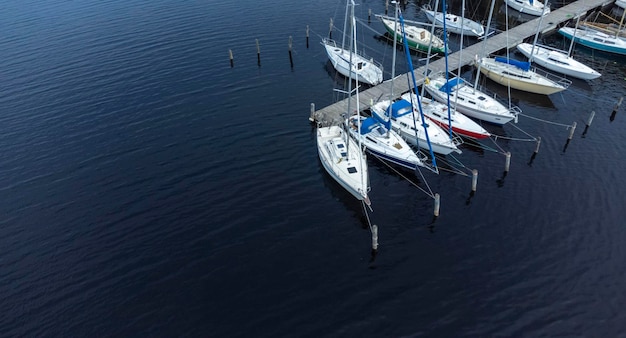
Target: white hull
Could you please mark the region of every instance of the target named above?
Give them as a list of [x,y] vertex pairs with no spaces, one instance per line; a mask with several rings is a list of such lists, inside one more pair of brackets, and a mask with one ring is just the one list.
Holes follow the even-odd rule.
[[[413,114],[409,113],[399,117],[392,118],[392,126],[395,131],[410,144],[424,149],[429,150],[426,134],[426,130],[433,152],[445,155],[447,155],[453,152],[461,153],[461,150],[457,148],[457,143],[449,138],[449,134],[434,123],[427,123],[424,129],[419,112],[415,111]],[[383,100],[370,107],[373,113],[378,115],[381,119],[385,118],[387,109],[390,102],[389,100]],[[417,130],[413,128],[416,126]],[[410,103],[407,105],[410,107]]]
[[[457,34],[462,34],[466,36],[480,37],[484,35],[484,27],[477,22],[452,14],[445,14],[445,21],[447,31]],[[429,20],[439,26],[443,26],[444,21],[444,17],[443,13],[429,10],[422,8],[422,10],[426,15]]]
[[[376,120],[372,117],[368,118],[360,116],[354,115],[345,120],[352,137],[356,139],[360,139],[368,152],[386,161],[414,170],[418,167],[423,167],[424,165],[422,161],[406,142],[393,130],[388,130],[378,121],[368,126],[368,122]],[[361,118],[361,133],[357,129],[357,120]]]
[[[483,139],[489,137],[490,133],[468,117],[452,109],[449,114],[447,104],[441,103],[427,98],[421,97],[421,104],[424,115],[430,119],[443,129],[448,130],[451,125],[452,130],[459,135],[475,139]],[[413,102],[414,108],[419,109],[417,102],[416,95],[411,93],[405,93],[401,98],[410,102]]]
[[550,13],[550,8],[546,7],[544,13],[544,4],[537,0],[529,1],[531,0],[504,0],[507,5],[520,12],[536,16],[541,16]]
[[615,2],[615,6],[616,5],[621,8],[624,9],[626,9],[626,0],[616,0]]
[[337,45],[335,41],[327,39],[323,39],[322,43],[333,66],[338,72],[347,77],[355,79],[359,82],[375,85],[381,83],[383,79],[383,75],[382,66],[378,64],[372,59],[368,59],[361,55],[352,53],[352,66],[350,63],[350,51],[342,48]]
[[[340,126],[332,126],[328,127],[322,127],[317,129],[317,145],[319,158],[326,171],[343,187],[356,198],[363,201],[369,205],[370,203],[368,195],[369,187],[369,183],[368,168],[365,155],[360,149],[357,143],[351,138],[346,136],[345,132]],[[350,144],[345,144],[347,139]]]
[[601,74],[593,69],[567,55],[566,53],[559,51],[535,45],[534,50],[532,44],[522,43],[516,46],[520,52],[530,59],[531,54],[532,52],[532,61],[550,70],[574,77],[587,80],[598,78]]
[[[472,87],[464,81],[452,87],[450,93],[450,104],[459,111],[471,117],[491,123],[501,125],[509,122],[515,118],[516,114],[506,107],[496,99]],[[433,98],[442,103],[447,103],[447,94],[439,89],[446,83],[446,79],[441,76],[429,80],[424,84],[426,90]],[[519,112],[519,108],[515,107],[514,111]]]
[[499,84],[519,90],[540,94],[548,95],[565,90],[571,82],[561,78],[560,81],[556,82],[548,78],[537,73],[533,70],[524,70],[510,64],[499,62],[492,58],[483,58],[477,61],[481,63],[480,68],[481,73]]

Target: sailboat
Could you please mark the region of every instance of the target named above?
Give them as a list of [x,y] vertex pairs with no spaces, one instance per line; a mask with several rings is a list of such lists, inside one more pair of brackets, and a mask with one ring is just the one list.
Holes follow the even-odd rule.
[[[420,109],[425,116],[443,129],[449,131],[450,137],[454,137],[453,133],[466,137],[477,139],[483,139],[489,137],[491,134],[475,122],[461,113],[459,113],[448,104],[450,102],[441,103],[424,97],[423,89],[419,99],[417,97],[417,89],[415,93],[410,92],[403,95],[402,98],[414,104],[414,108]],[[443,29],[444,43],[447,37],[447,22],[443,21]],[[448,68],[448,54],[446,50],[445,57],[445,61],[446,71]],[[446,13],[446,1],[444,0],[442,6],[443,13]],[[461,34],[461,39],[463,38],[464,34]],[[426,66],[428,69],[428,58]],[[433,21],[433,26],[436,24]]]
[[439,25],[443,25],[444,17],[448,31],[457,34],[462,34],[466,36],[481,37],[485,34],[484,27],[479,23],[463,17],[448,13],[444,14],[430,9],[431,8],[427,5],[421,9],[432,23]]
[[378,16],[381,20],[386,30],[400,42],[403,42],[403,38],[407,41],[409,48],[425,52],[429,52],[429,45],[431,51],[436,53],[443,54],[445,51],[443,40],[433,35],[426,29],[412,25],[405,25],[404,30],[406,32],[406,36],[404,38],[400,27],[396,23],[394,20],[383,16]]
[[[457,145],[461,143],[456,138],[451,139],[443,129],[432,123],[423,115],[421,110],[415,108],[412,103],[413,97],[409,97],[410,101],[403,99],[398,100],[394,102],[390,99],[380,101],[370,107],[373,115],[380,119],[391,119],[392,128],[400,134],[409,143],[430,151],[432,159],[436,153],[447,155],[453,152],[462,153]],[[414,77],[411,59],[408,53],[408,42],[404,37],[407,33],[405,30],[404,22],[401,13],[400,15],[400,28],[395,30],[401,34],[409,62],[408,63],[411,75]],[[395,12],[399,13],[399,9],[397,7]],[[395,65],[395,58],[393,61]]]
[[[539,45],[536,44],[536,36],[533,45],[526,43],[517,44],[517,49],[528,58],[530,62],[535,62],[540,65],[553,71],[581,79],[589,80],[597,78],[601,76],[601,74],[593,69],[571,57],[571,53],[574,43],[574,39],[571,40],[569,51],[565,52],[551,47]],[[579,15],[576,25],[578,28]]]
[[[366,151],[375,156],[388,162],[413,170],[425,166],[422,160],[427,158],[419,157],[401,136],[396,133],[392,128],[390,119],[380,120],[375,117],[366,117],[356,114],[347,118],[345,122],[351,136],[355,139],[359,140],[365,147]],[[395,60],[396,48],[396,41],[394,41],[393,55]],[[390,97],[393,97],[393,80],[391,86]]]
[[[504,57],[486,58],[488,57],[476,58],[475,63],[478,66],[481,73],[499,84],[519,90],[540,94],[548,95],[562,91],[568,88],[571,83],[571,81],[546,72],[539,73],[537,69],[531,68],[530,62],[521,61],[508,58]],[[542,15],[539,22],[535,36],[536,40],[543,17]],[[544,12],[549,8],[543,7]]]
[[507,5],[520,12],[536,16],[543,16],[551,12],[548,4],[545,5],[541,2],[537,0],[504,0]]
[[[344,129],[344,125],[340,126],[333,125],[326,127],[318,127],[316,138],[319,158],[326,171],[343,187],[356,198],[368,205],[371,205],[368,193],[370,191],[368,169],[366,156],[362,148],[360,141],[356,141],[349,136],[348,132]],[[351,64],[353,61],[354,54],[353,44],[356,38],[356,22],[354,18],[354,1],[350,0],[350,20],[352,32],[350,40],[350,52],[348,60]],[[349,78],[348,91],[349,96],[348,101],[348,111],[351,111],[352,92],[352,77],[350,72]],[[355,89],[357,118],[360,115],[359,111],[358,82]],[[357,128],[360,128],[360,117],[357,120]]]
[[[341,45],[331,39],[325,38],[322,40],[322,44],[325,48],[327,55],[333,66],[339,73],[354,80],[371,85],[375,85],[381,83],[383,79],[383,68],[381,64],[361,53],[354,47],[354,51],[344,48],[345,40],[345,33]],[[349,3],[346,4],[346,18],[344,24],[344,32],[346,32],[346,27],[348,20],[348,7]],[[356,47],[356,40],[354,44]]]
[[561,27],[558,32],[565,37],[569,39],[572,39],[577,43],[590,48],[606,52],[618,54],[622,55],[626,55],[626,40],[616,36],[607,34],[603,32],[587,27],[581,28]]

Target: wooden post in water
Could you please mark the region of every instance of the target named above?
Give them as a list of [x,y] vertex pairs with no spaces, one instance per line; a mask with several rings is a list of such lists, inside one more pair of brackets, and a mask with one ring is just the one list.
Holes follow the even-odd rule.
[[329,39],[332,39],[332,35],[333,23],[333,18],[330,18],[329,31]]
[[307,25],[306,28],[306,47],[308,50],[309,46],[309,25]]
[[229,55],[230,65],[232,69],[234,66],[234,60],[233,53],[231,49],[229,49]]
[[377,225],[373,224],[371,229],[372,235],[372,249],[374,252],[377,251],[378,245],[378,229]]
[[292,36],[289,36],[289,41],[288,46],[289,52],[289,56],[291,68],[293,68],[292,48]]
[[588,126],[586,127],[590,126],[593,120],[595,115],[595,111],[592,111],[586,125]]
[[535,154],[537,154],[539,150],[541,142],[541,137],[537,137],[537,142],[536,147],[534,153]]
[[368,13],[368,24],[371,23],[371,16],[372,12],[371,8],[369,8]]
[[311,103],[310,106],[310,115],[309,120],[310,122],[314,122],[315,120],[315,103]]
[[574,122],[573,123],[571,127],[570,133],[568,137],[568,140],[571,140],[575,131],[577,124],[578,123]]
[[477,188],[478,171],[477,169],[473,169],[472,172],[472,192],[475,192]]
[[623,101],[623,96],[622,96],[617,103],[614,108],[615,113],[620,107]]
[[257,53],[257,63],[259,67],[261,66],[260,51],[260,47],[259,40],[257,39],[255,39],[256,43]]
[[437,217],[439,216],[440,206],[440,195],[437,193],[435,193],[434,204],[434,216]]
[[511,154],[511,152],[508,152],[504,155],[506,156],[505,163],[505,173],[509,173],[508,172],[510,168]]

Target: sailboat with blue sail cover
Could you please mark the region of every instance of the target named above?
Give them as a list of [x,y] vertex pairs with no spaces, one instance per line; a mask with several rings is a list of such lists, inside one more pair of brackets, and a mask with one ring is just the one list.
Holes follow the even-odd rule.
[[[392,99],[379,101],[370,108],[374,116],[380,119],[391,119],[392,128],[411,144],[430,151],[431,158],[435,159],[434,153],[447,155],[453,152],[462,153],[458,146],[461,141],[456,138],[450,138],[447,132],[425,117],[421,108],[421,101],[414,106],[411,101],[421,99],[418,97],[409,97],[409,100],[401,99],[394,102]],[[406,33],[404,25],[404,20],[398,8],[395,9],[399,15],[400,29],[395,30],[401,32],[404,45],[404,51],[409,62],[407,63],[413,80],[414,87],[416,87],[412,64],[407,41],[404,37]]]

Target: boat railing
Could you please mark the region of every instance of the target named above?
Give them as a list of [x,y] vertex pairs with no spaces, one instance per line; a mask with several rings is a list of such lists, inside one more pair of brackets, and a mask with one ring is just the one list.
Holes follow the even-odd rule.
[[551,81],[552,81],[561,85],[565,88],[567,88],[571,85],[572,81],[570,80],[555,74],[539,68],[533,66],[533,70],[535,73],[545,77]]
[[[372,57],[369,56],[361,51],[357,51],[357,53],[356,54],[372,63],[373,64],[377,67],[381,69],[383,69],[383,65]],[[342,48],[335,40],[328,38],[323,38],[322,40],[322,44],[330,45],[331,46],[337,48]]]
[[480,87],[476,88],[485,94],[488,95],[501,104],[505,107],[510,107],[508,108],[510,112],[516,115],[521,114],[522,112],[521,108],[515,105],[509,105],[509,101],[504,98],[498,95],[484,86],[478,86]]

